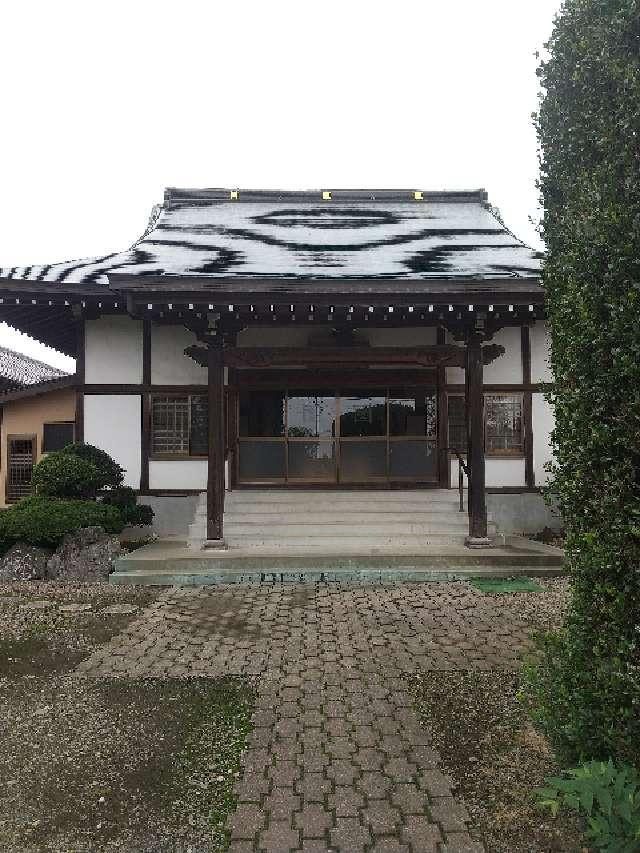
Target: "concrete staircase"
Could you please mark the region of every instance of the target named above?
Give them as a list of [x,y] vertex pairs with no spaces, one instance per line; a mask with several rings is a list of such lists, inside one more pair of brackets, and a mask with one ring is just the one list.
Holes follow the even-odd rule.
[[159,540],[118,558],[109,582],[117,584],[203,585],[225,583],[349,581],[440,581],[478,576],[501,577],[556,574],[562,571],[563,551],[518,537],[495,536],[495,547],[476,551],[464,547],[468,521],[466,512],[459,513],[457,492],[440,490],[364,491],[296,490],[238,490],[225,496],[225,550],[201,548],[206,535],[206,494],[200,498],[187,541],[175,539]]
[[[246,552],[268,549],[270,553],[323,554],[327,555],[416,554],[429,545],[462,545],[468,532],[467,512],[459,512],[458,493],[452,490],[335,491],[262,489],[233,491],[227,495],[225,504],[224,535],[228,547]],[[191,550],[199,550],[206,536],[206,494],[202,494],[189,530],[188,545]],[[497,537],[496,525],[490,524],[489,536]]]

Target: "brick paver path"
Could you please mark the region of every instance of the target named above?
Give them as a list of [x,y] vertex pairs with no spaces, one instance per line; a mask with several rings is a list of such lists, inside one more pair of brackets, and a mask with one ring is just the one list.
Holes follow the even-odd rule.
[[100,676],[160,677],[240,675],[257,677],[258,698],[237,791],[238,806],[230,821],[232,853],[328,853],[430,853],[482,853],[484,846],[471,838],[465,806],[452,795],[449,781],[438,768],[439,756],[431,747],[429,733],[419,724],[403,677],[423,670],[513,668],[527,642],[528,628],[495,600],[462,583],[379,584],[234,585],[169,589],[120,635],[101,648],[78,668],[80,674]]

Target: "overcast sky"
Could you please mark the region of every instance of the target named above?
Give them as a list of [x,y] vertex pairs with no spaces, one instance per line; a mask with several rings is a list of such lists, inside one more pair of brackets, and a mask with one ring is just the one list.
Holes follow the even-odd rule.
[[[111,0],[100,3],[71,0],[22,0],[1,7],[2,138],[0,156],[0,266],[49,263],[123,250],[143,233],[153,204],[161,201],[164,186],[187,187],[485,189],[510,228],[530,245],[541,246],[531,218],[537,219],[537,153],[531,114],[537,103],[536,53],[548,37],[560,0],[424,0],[220,1]],[[0,343],[71,370],[73,363],[0,325]]]

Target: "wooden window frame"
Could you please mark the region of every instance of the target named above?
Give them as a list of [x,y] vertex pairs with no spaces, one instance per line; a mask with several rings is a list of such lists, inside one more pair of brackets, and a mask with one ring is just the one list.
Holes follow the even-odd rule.
[[[208,454],[204,453],[200,454],[195,454],[191,452],[192,437],[191,430],[191,406],[193,397],[206,397],[205,394],[182,393],[177,392],[151,392],[148,419],[149,417],[149,459],[157,461],[200,461],[208,459]],[[187,399],[188,419],[188,438],[189,448],[188,452],[154,452],[154,403],[158,398],[179,400],[182,399]]]
[[[524,394],[521,392],[493,392],[483,394],[483,416],[485,456],[491,458],[524,458],[525,454],[525,436],[524,413]],[[518,399],[520,403],[520,445],[518,448],[506,449],[487,449],[486,433],[487,429],[487,406],[486,402],[488,398],[505,398]]]
[[[525,417],[525,400],[523,391],[491,391],[483,393],[483,426],[485,438],[484,439],[484,453],[486,458],[504,458],[513,459],[525,458],[526,454]],[[517,398],[520,400],[521,414],[521,443],[520,448],[510,450],[506,449],[494,450],[487,449],[486,442],[486,418],[487,414],[486,399],[492,397],[502,397]],[[449,424],[448,417],[450,409],[449,402],[452,397],[464,399],[464,394],[458,393],[447,393],[447,441],[449,445]],[[466,447],[460,451],[462,455],[466,455]],[[451,451],[449,452],[450,457],[456,455]]]
[[71,443],[74,443],[76,439],[76,425],[74,420],[63,420],[59,421],[45,421],[42,425],[42,435],[40,455],[48,454],[57,451],[46,450],[45,443],[45,427],[50,426],[71,425],[73,434]]

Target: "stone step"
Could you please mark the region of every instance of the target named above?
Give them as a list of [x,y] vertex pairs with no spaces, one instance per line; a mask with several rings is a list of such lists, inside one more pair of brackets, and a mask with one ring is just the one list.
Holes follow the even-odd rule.
[[361,555],[381,553],[400,555],[411,555],[418,554],[427,547],[449,545],[463,545],[467,534],[445,533],[431,533],[427,535],[401,535],[394,537],[380,536],[374,539],[368,536],[352,536],[329,540],[325,537],[310,538],[305,536],[292,536],[285,538],[262,536],[252,536],[239,534],[225,535],[225,540],[229,548],[251,551],[267,547],[275,553],[320,554],[344,555],[357,554]]
[[446,523],[428,522],[424,523],[407,521],[384,523],[371,523],[352,524],[348,520],[327,524],[310,521],[306,523],[291,522],[266,524],[243,521],[227,521],[224,528],[226,537],[242,535],[248,536],[289,539],[298,537],[319,538],[342,538],[357,535],[363,537],[382,538],[391,540],[397,537],[411,535],[421,536],[439,532],[444,533],[466,534],[469,525],[463,520],[454,522],[448,519]]
[[227,492],[224,505],[233,506],[240,504],[273,503],[304,503],[315,504],[329,501],[342,504],[349,504],[355,501],[373,504],[405,503],[409,502],[423,505],[427,503],[444,502],[456,503],[459,499],[457,490],[428,489],[422,490],[354,490],[350,491],[325,489],[312,491],[310,490],[285,489],[281,490],[243,490]]
[[[442,502],[431,504],[410,503],[404,504],[397,504],[393,503],[374,505],[365,502],[357,501],[344,505],[328,501],[324,501],[316,504],[306,503],[260,503],[225,506],[225,516],[229,518],[242,516],[299,515],[313,515],[325,517],[335,515],[362,515],[375,516],[389,514],[405,516],[426,515],[440,516],[447,515],[466,515],[466,511],[459,513],[459,503],[446,504]],[[206,516],[206,507],[202,510],[198,510],[195,517]]]
[[225,526],[238,523],[267,525],[276,524],[315,524],[330,525],[334,524],[363,525],[412,524],[463,525],[468,525],[467,513],[444,511],[427,511],[406,513],[394,511],[337,511],[335,507],[330,511],[316,512],[304,509],[300,511],[281,511],[279,508],[269,512],[225,512]]

